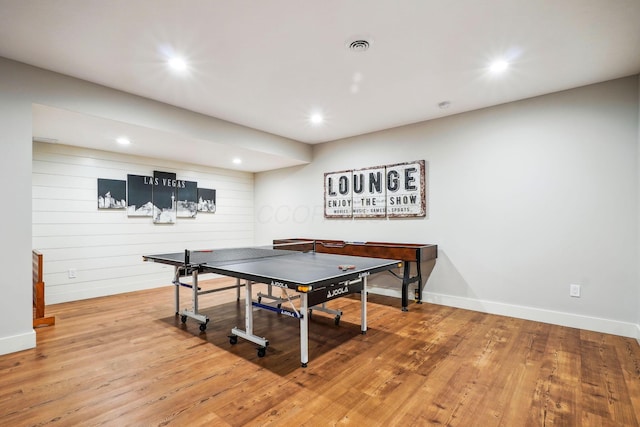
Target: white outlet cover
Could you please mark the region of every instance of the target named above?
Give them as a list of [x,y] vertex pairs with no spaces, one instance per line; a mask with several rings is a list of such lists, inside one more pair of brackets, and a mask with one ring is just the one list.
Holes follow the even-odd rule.
[[570,296],[575,297],[580,297],[581,291],[581,286],[577,284],[571,284],[570,287]]

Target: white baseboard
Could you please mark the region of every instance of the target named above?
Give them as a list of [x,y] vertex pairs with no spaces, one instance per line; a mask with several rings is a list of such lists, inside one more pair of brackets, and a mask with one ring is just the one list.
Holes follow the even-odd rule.
[[587,316],[571,313],[501,303],[440,294],[426,293],[424,301],[427,302],[494,314],[541,322],[622,336],[634,338],[638,338],[638,324],[609,319]]
[[[434,293],[424,292],[422,301],[430,303],[454,307],[487,313],[529,320],[587,330],[632,338],[636,339],[640,345],[640,325],[634,323],[602,318],[581,315],[577,314],[502,303]],[[370,293],[401,298],[400,290],[381,288],[371,288]]]
[[170,286],[166,284],[158,284],[158,281],[151,281],[153,282],[137,283],[133,285],[129,284],[112,284],[106,287],[78,288],[67,290],[63,293],[57,294],[53,292],[47,294],[47,305],[83,300],[132,292],[167,286]]
[[0,355],[2,355],[16,352],[33,348],[35,348],[36,344],[36,332],[32,329],[31,331],[23,334],[5,337],[0,338]]
[[368,293],[370,293],[378,295],[400,298],[402,297],[401,292],[400,290],[396,289],[382,288],[381,286],[380,288],[376,287],[368,286],[367,289]]

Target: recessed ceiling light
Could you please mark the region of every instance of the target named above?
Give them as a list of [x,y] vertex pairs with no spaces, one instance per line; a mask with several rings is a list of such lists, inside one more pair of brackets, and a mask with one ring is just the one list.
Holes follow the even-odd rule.
[[324,119],[324,117],[319,113],[315,113],[310,116],[310,122],[315,125],[317,125],[323,123]]
[[179,57],[173,57],[169,59],[168,63],[170,67],[171,68],[176,71],[185,71],[187,68],[187,64],[185,60],[183,58]]
[[132,142],[127,138],[125,137],[121,137],[116,139],[116,142],[121,145],[128,145]]
[[490,64],[489,70],[493,73],[498,74],[504,72],[509,66],[508,62],[504,60],[497,60]]
[[243,161],[239,158],[235,158],[231,161],[235,164],[241,164],[242,162]]

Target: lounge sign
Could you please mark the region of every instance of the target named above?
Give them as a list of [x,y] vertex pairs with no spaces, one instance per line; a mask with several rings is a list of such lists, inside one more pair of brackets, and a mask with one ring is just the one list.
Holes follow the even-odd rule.
[[426,195],[425,160],[353,170],[325,173],[324,182],[325,218],[422,217],[426,216]]

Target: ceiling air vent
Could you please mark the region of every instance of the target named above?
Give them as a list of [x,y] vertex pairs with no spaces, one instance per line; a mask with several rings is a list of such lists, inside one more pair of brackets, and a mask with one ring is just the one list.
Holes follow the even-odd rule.
[[361,39],[356,39],[349,43],[348,46],[351,51],[358,52],[363,52],[369,49],[370,45],[370,44],[367,40]]

